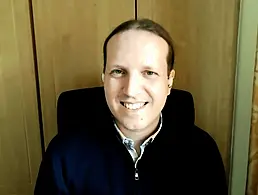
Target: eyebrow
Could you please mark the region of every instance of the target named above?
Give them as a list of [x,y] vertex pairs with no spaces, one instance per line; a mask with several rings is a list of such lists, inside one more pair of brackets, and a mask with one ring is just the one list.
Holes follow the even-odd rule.
[[121,65],[115,64],[111,66],[113,67],[111,68],[116,68],[125,69],[125,67]]
[[[116,68],[125,69],[127,68],[122,65],[116,64],[115,64],[111,66],[113,67],[111,68]],[[142,67],[144,68],[143,69],[153,70],[156,69],[150,66],[146,65]]]
[[142,69],[153,70],[154,70],[154,68],[150,66],[146,65],[142,67],[144,68]]

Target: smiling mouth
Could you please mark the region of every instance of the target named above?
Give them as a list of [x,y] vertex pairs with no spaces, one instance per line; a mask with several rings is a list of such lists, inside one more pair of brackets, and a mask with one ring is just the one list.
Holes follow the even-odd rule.
[[148,102],[134,103],[132,103],[120,102],[121,106],[122,105],[126,108],[130,110],[137,110],[143,108],[146,104],[147,106]]

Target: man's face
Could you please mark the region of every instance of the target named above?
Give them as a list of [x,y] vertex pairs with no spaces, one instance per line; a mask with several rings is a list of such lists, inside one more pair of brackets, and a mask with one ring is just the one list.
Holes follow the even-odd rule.
[[132,131],[140,131],[155,128],[159,120],[161,110],[163,109],[167,96],[170,92],[168,85],[172,85],[174,74],[174,69],[171,73],[169,79],[167,72],[167,62],[168,46],[165,40],[154,34],[146,31],[134,30],[130,30],[116,35],[111,38],[107,46],[107,61],[105,73],[103,75],[105,94],[108,106],[115,118],[120,129],[124,129]]

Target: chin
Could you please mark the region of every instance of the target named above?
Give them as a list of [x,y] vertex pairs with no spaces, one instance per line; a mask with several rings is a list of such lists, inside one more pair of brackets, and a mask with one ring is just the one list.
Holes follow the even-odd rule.
[[121,121],[123,122],[121,123],[120,123],[123,127],[129,130],[139,130],[147,128],[148,124],[146,124],[146,120],[144,123],[139,122],[139,120],[135,121],[136,120],[129,120],[131,119],[127,120],[122,120],[124,119],[120,120]]
[[146,126],[142,125],[130,125],[126,126],[128,125],[123,125],[127,130],[134,131],[141,130],[146,128]]

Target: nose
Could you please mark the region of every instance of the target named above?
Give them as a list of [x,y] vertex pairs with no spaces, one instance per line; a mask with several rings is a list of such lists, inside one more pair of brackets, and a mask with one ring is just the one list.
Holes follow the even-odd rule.
[[125,79],[124,82],[123,90],[124,94],[130,97],[136,97],[137,94],[141,93],[142,84],[142,80],[140,76],[140,75],[136,74],[138,73],[134,73],[132,74],[128,74]]

